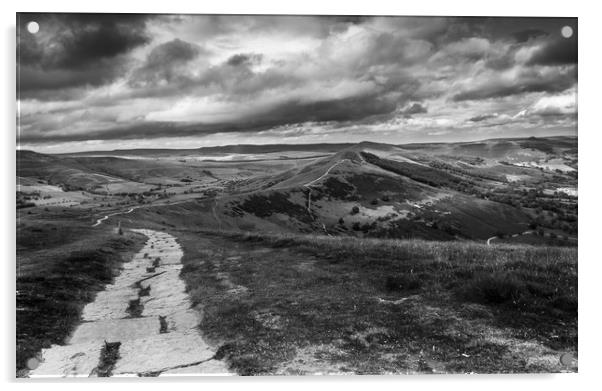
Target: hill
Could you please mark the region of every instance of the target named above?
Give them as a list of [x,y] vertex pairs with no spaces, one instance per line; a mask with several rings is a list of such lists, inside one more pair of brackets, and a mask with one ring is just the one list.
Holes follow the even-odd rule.
[[[490,237],[521,234],[538,225],[548,225],[549,221],[539,218],[535,210],[541,208],[559,215],[556,225],[565,223],[566,235],[574,232],[576,219],[576,201],[563,196],[546,195],[543,191],[577,184],[572,169],[574,156],[569,154],[573,145],[569,140],[551,140],[549,152],[542,152],[543,141],[523,140],[513,141],[501,140],[479,144],[473,148],[470,144],[422,145],[407,149],[403,146],[372,143],[360,143],[323,159],[269,178],[257,178],[243,183],[239,188],[242,194],[225,196],[217,202],[225,216],[220,222],[235,229],[241,221],[248,226],[249,214],[294,232],[320,232],[337,235],[392,237],[413,237],[442,240],[461,239],[486,239]],[[559,158],[571,170],[566,172],[533,167],[523,162],[537,164]],[[475,157],[476,151],[484,148],[498,152],[482,153],[486,158]],[[457,151],[472,150],[474,155],[459,155]],[[528,160],[526,156],[530,156],[541,160]],[[521,155],[520,162],[512,158]]]
[[202,147],[194,149],[139,149],[92,151],[60,154],[64,156],[136,156],[140,157],[147,156],[153,157],[168,156],[218,156],[224,154],[237,154],[241,155],[250,154],[254,155],[259,154],[290,152],[305,152],[332,153],[351,146],[353,144],[320,143],[322,144],[269,144],[265,145],[259,144],[242,144],[206,147]]
[[[569,245],[577,233],[577,138],[554,137],[549,138],[500,139],[466,143],[441,143],[394,145],[369,142],[354,144],[270,145],[262,146],[252,145],[230,146],[203,149],[205,154],[213,153],[217,158],[235,153],[253,153],[259,160],[208,161],[182,157],[182,151],[158,150],[117,151],[131,157],[44,155],[28,151],[18,151],[17,174],[22,185],[23,206],[27,204],[37,191],[44,197],[66,196],[51,193],[46,186],[103,196],[104,201],[113,203],[194,202],[199,214],[208,213],[209,220],[202,224],[223,228],[266,231],[315,232],[333,235],[451,240],[458,239],[485,240],[489,238],[520,240],[526,232],[534,242],[549,242],[549,238]],[[130,199],[109,198],[127,194]]]
[[181,275],[194,306],[202,306],[204,317],[198,326],[216,348],[216,356],[238,374],[373,373],[567,372],[577,371],[577,295],[577,172],[576,138],[494,140],[472,143],[394,145],[365,142],[330,151],[281,151],[269,146],[250,160],[217,160],[231,156],[232,150],[218,153],[213,161],[163,151],[160,156],[84,156],[44,155],[29,151],[17,151],[18,366],[23,371],[29,359],[50,343],[61,343],[78,322],[80,311],[141,246],[143,239],[131,234],[131,229],[142,228],[167,232],[176,237],[184,253]]

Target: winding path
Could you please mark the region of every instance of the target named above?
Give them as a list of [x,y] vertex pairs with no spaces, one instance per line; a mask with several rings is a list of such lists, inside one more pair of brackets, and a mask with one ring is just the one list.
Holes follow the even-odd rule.
[[326,177],[334,167],[346,161],[349,161],[349,159],[343,159],[335,163],[326,170],[326,172],[319,177],[303,185],[303,186],[308,188],[308,192],[307,211],[313,219],[313,215],[311,213],[311,186]]
[[212,207],[212,214],[217,223],[218,223],[219,229],[221,229],[221,225],[222,225],[221,221],[218,216],[216,210],[218,198],[216,197],[214,200],[214,204]]
[[129,211],[123,212],[117,212],[110,214],[106,215],[103,217],[97,220],[95,224],[92,225],[92,227],[95,227],[99,225],[110,217],[117,215],[126,214],[128,214],[132,212],[139,207],[133,207],[128,210]]
[[[528,230],[521,233],[519,233],[511,235],[512,238],[516,238],[516,237],[530,234],[534,234],[534,231],[530,230]],[[487,245],[491,246],[491,241],[495,239],[498,239],[498,236],[494,236],[487,239]],[[573,237],[564,236],[563,238],[567,240],[577,241],[577,238]],[[548,237],[550,233],[545,233],[544,236]]]
[[306,187],[310,187],[315,183],[321,180],[328,175],[333,168],[339,164],[343,163],[344,162],[349,161],[349,159],[343,159],[335,163],[327,169],[327,171],[319,177],[314,180],[307,183],[302,186]]
[[139,376],[219,374],[229,374],[225,364],[215,358],[215,351],[204,341],[197,328],[200,318],[198,312],[191,308],[191,302],[180,276],[182,251],[175,237],[163,232],[140,229],[134,231],[146,235],[148,239],[143,249],[135,255],[132,261],[124,264],[124,268],[113,284],[107,285],[105,290],[98,293],[94,301],[85,306],[81,315],[82,322],[75,330],[65,345],[54,345],[41,351],[42,363],[28,375],[32,377],[50,376],[54,377]]

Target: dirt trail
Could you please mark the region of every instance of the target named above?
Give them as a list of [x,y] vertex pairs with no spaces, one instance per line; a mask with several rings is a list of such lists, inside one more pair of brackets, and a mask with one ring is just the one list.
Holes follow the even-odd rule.
[[180,278],[182,251],[175,238],[167,233],[141,229],[133,231],[147,235],[148,240],[144,248],[128,263],[124,264],[124,269],[105,290],[98,293],[94,301],[83,309],[81,323],[64,346],[54,345],[42,351],[42,362],[39,367],[29,373],[30,377],[49,376],[59,377],[74,376],[88,377],[103,376],[136,376],[229,374],[224,362],[214,359],[215,351],[202,339],[197,327],[200,321],[199,313],[191,307],[191,303],[183,282]]
[[[531,230],[529,230],[521,233],[513,234],[511,236],[512,238],[516,238],[520,236],[526,235],[535,234],[535,232]],[[491,241],[499,238],[498,236],[494,236],[487,239],[487,245],[492,245]],[[567,240],[577,241],[577,238],[576,238],[565,236],[564,238]],[[550,237],[550,233],[544,233],[544,237]]]
[[326,172],[319,177],[303,185],[303,186],[307,187],[311,187],[314,184],[318,182],[327,176],[333,168],[342,163],[349,161],[349,159],[343,159],[339,161],[338,161],[328,168]]
[[118,212],[106,215],[103,217],[97,220],[95,224],[92,225],[92,227],[95,227],[99,225],[110,217],[122,214],[128,214],[132,212],[139,207],[132,207],[134,208],[130,208],[128,211],[124,212]]
[[141,205],[132,207],[126,211],[121,211],[108,214],[101,218],[97,219],[95,223],[90,227],[95,227],[100,225],[104,221],[111,217],[119,215],[131,214],[135,210],[141,208],[149,208],[158,206],[171,205],[176,205],[192,201],[189,199],[185,199],[180,201],[170,202],[169,200],[166,202],[158,202],[153,204],[145,205]]
[[339,161],[338,161],[328,168],[324,174],[323,174],[319,177],[303,185],[305,187],[308,189],[308,195],[307,208],[306,208],[312,219],[314,218],[311,212],[311,187],[316,183],[320,181],[331,173],[329,172],[338,165],[345,162],[349,161],[349,159],[343,159]]

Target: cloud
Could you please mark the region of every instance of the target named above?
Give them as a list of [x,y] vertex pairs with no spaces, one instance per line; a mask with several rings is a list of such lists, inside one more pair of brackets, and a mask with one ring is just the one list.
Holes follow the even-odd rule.
[[516,41],[516,42],[520,43],[524,43],[532,39],[547,35],[549,34],[540,29],[533,28],[529,28],[524,30],[518,31],[512,34]]
[[189,75],[187,67],[188,63],[197,58],[202,54],[207,55],[208,51],[197,44],[186,42],[179,39],[174,40],[161,44],[153,48],[148,55],[144,64],[139,68],[135,69],[129,81],[131,85],[136,87],[154,85],[164,82],[169,83],[175,80],[186,80]]
[[485,115],[480,115],[469,118],[468,121],[473,122],[480,122],[495,118],[497,117],[497,115],[491,114],[483,114]]
[[467,59],[476,59],[481,58],[488,53],[491,47],[489,40],[484,38],[470,37],[450,44],[446,46],[445,53],[448,55],[455,55],[460,56]]
[[237,54],[232,56],[227,60],[227,64],[231,66],[248,65],[258,64],[261,60],[263,56],[260,54]]
[[[18,81],[19,93],[25,97],[34,96],[48,90],[53,90],[83,86],[98,86],[114,80],[127,66],[127,54],[137,47],[150,42],[145,29],[146,22],[151,16],[131,14],[19,14],[18,37],[17,47],[21,76]],[[40,26],[40,32],[34,35],[28,32],[26,26],[30,20],[36,20]]]
[[464,82],[465,88],[451,97],[455,101],[480,100],[485,99],[505,97],[533,92],[546,92],[555,93],[564,91],[574,86],[576,82],[576,67],[560,68],[524,68],[516,67],[503,72],[493,72],[489,71],[481,73],[478,77],[469,79]]
[[534,52],[532,56],[527,63],[530,65],[557,65],[576,64],[578,55],[577,50],[577,38],[575,32],[571,38],[558,37],[552,40],[546,42]]
[[420,114],[427,113],[427,108],[420,103],[416,102],[409,104],[404,107],[400,110],[399,111],[400,114],[404,115],[404,117],[410,117],[415,114]]
[[[225,15],[168,15],[20,14],[19,37],[21,140],[33,143],[85,140],[155,139],[240,134],[248,137],[294,129],[295,138],[318,134],[328,137],[337,129],[351,129],[367,138],[380,134],[394,135],[439,133],[463,135],[489,126],[501,129],[510,123],[517,129],[526,129],[538,121],[564,121],[569,114],[553,116],[551,112],[564,110],[537,102],[544,98],[574,93],[577,80],[575,40],[560,38],[560,28],[566,24],[574,25],[576,20],[548,18],[344,17]],[[34,18],[40,22],[42,34],[27,34],[24,24]],[[522,110],[526,115],[511,118]]]
[[577,94],[573,91],[566,94],[542,97],[533,104],[529,111],[531,113],[539,115],[543,117],[575,115],[577,112]]

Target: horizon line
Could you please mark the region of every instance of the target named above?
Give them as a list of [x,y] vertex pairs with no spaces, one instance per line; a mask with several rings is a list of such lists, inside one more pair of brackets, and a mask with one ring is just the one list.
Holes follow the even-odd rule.
[[349,142],[345,143],[337,142],[324,142],[318,143],[314,142],[304,143],[277,143],[255,144],[244,143],[238,144],[224,144],[218,145],[187,148],[140,148],[118,149],[110,149],[70,152],[50,153],[38,152],[32,149],[21,149],[17,143],[16,151],[27,151],[47,155],[65,155],[82,154],[105,153],[125,151],[147,150],[150,151],[171,150],[175,151],[196,150],[214,148],[222,148],[236,146],[273,146],[278,145],[289,146],[312,145],[357,145],[363,143],[383,144],[397,146],[423,144],[445,144],[481,142],[495,140],[514,140],[534,138],[536,139],[555,138],[563,137],[564,138],[577,138],[577,135],[565,135],[551,134],[553,135],[535,136],[509,137],[494,137],[482,139],[478,139],[459,141],[412,142],[396,144],[383,142],[364,140],[357,142]]

